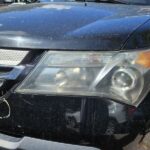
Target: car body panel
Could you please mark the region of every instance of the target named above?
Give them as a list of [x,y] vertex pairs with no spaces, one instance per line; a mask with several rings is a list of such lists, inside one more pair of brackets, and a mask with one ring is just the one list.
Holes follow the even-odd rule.
[[150,21],[148,21],[138,29],[135,33],[130,36],[130,37],[126,42],[124,46],[125,49],[135,49],[135,46],[138,50],[139,49],[149,48],[150,46],[150,27],[149,29],[150,25]]
[[56,3],[40,4],[36,4],[17,6],[10,6],[6,8],[0,10],[0,46],[10,48],[40,49],[71,50],[118,50],[122,47],[124,43],[135,30],[149,19],[150,19],[149,12],[144,6],[132,6],[112,4],[91,3],[87,3],[86,7],[84,3],[74,3]]

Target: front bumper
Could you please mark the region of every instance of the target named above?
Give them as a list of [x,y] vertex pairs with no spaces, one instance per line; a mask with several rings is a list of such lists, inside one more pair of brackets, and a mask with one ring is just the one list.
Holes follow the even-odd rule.
[[[26,136],[55,141],[65,143],[85,145],[88,143],[88,145],[94,145],[96,146],[95,142],[103,135],[108,135],[130,133],[134,130],[138,131],[143,128],[145,121],[140,111],[134,110],[131,106],[120,104],[116,102],[106,99],[97,98],[81,97],[57,96],[28,95],[24,95],[15,93],[11,93],[6,99],[9,105],[11,114],[8,118],[0,119],[0,131],[9,135],[19,136],[22,137]],[[0,115],[5,113],[4,111],[8,112],[7,107],[4,109],[0,109]],[[145,107],[142,108],[146,111]]]
[[8,136],[4,134],[0,134],[0,150],[13,150],[11,149],[15,150],[19,149],[28,150],[50,150],[48,149],[57,150],[83,150],[81,149],[88,150],[100,150],[98,149],[93,147],[89,147],[76,145],[66,144],[55,142],[44,140],[37,139],[29,137],[18,138],[10,136]]

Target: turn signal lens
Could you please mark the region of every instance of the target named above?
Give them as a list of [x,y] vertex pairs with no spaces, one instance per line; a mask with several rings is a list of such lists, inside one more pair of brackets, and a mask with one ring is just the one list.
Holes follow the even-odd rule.
[[141,52],[138,57],[136,61],[136,65],[137,64],[144,66],[146,68],[150,68],[150,51],[145,51],[147,52]]

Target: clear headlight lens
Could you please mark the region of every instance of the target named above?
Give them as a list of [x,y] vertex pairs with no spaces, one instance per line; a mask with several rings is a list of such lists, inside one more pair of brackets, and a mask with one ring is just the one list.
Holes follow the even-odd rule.
[[94,96],[105,97],[120,101],[132,105],[137,106],[146,95],[149,91],[150,81],[150,51],[146,51],[124,52],[71,52],[73,51],[67,52],[51,51],[47,52],[41,61],[33,71],[17,89],[16,91],[21,93],[34,94],[48,94],[77,95]]

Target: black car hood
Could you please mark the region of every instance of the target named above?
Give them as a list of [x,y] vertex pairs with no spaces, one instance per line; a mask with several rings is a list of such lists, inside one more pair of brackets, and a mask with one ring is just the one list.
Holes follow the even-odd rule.
[[36,4],[15,6],[11,6],[4,8],[0,9],[0,48],[19,48],[36,49],[75,50],[118,50],[122,47],[125,42],[134,31],[143,24],[150,18],[150,8],[145,6],[139,6],[116,4],[88,3],[86,5],[83,3],[75,3],[71,2],[67,3],[56,3]]

